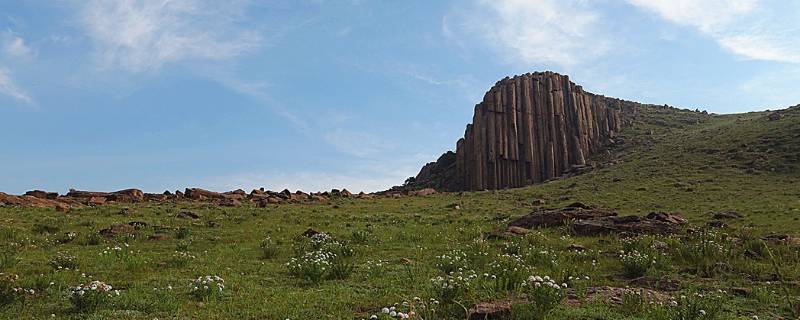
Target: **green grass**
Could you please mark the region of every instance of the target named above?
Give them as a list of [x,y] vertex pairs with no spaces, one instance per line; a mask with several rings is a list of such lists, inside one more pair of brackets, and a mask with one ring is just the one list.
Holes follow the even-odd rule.
[[[622,135],[626,142],[597,157],[600,163],[615,163],[585,175],[520,189],[393,199],[338,199],[329,203],[283,204],[261,209],[249,204],[234,208],[189,203],[139,204],[130,216],[119,215],[120,207],[110,206],[76,209],[66,215],[49,209],[0,207],[0,273],[20,275],[9,287],[35,289],[35,294],[12,294],[0,289],[0,318],[56,318],[183,319],[357,319],[366,318],[396,304],[399,310],[412,309],[430,319],[464,319],[464,309],[481,302],[503,299],[526,300],[520,280],[532,275],[548,276],[560,283],[568,281],[573,301],[560,300],[547,319],[668,319],[697,314],[696,307],[719,319],[768,319],[789,318],[800,303],[800,248],[795,244],[766,244],[758,238],[774,232],[800,236],[800,115],[794,111],[778,121],[767,121],[764,113],[718,116],[656,108],[643,108]],[[559,207],[577,201],[616,209],[622,214],[644,214],[654,211],[677,212],[688,218],[698,229],[711,218],[710,212],[734,210],[744,215],[744,219],[728,221],[730,228],[715,232],[623,241],[614,236],[574,237],[567,226],[539,230],[523,238],[484,241],[482,236],[505,227],[509,220],[532,211],[536,199],[544,199],[549,207]],[[671,309],[630,298],[622,305],[588,301],[586,288],[602,286],[659,288],[667,280],[678,283],[678,291],[664,293],[688,301]],[[104,299],[95,310],[80,312],[70,303],[68,288],[98,279],[121,291],[119,296]],[[287,262],[315,249],[337,252],[336,268],[329,267],[311,282],[304,272],[291,273]],[[632,280],[618,254],[622,250],[658,255],[658,262],[634,273],[642,278]],[[134,235],[108,239],[96,236],[97,230],[134,220],[148,224]],[[224,277],[224,291],[205,294],[190,292],[193,280],[205,275]],[[308,228],[329,233],[338,244],[314,244],[300,236]],[[446,270],[471,280],[444,290],[430,279],[449,279]],[[509,318],[530,318],[535,306],[519,305]],[[176,212],[189,209],[202,215],[198,220],[175,218]],[[581,254],[566,250],[574,242],[589,249]],[[750,288],[748,295],[735,295],[733,288]],[[164,240],[148,240],[153,233],[170,235]],[[465,259],[440,258],[462,252]]]

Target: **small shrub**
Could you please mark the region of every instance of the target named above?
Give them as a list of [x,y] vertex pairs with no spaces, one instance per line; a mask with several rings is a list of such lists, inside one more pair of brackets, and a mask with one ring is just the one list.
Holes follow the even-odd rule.
[[262,258],[266,259],[270,259],[276,256],[278,252],[278,248],[277,246],[269,236],[268,236],[261,242],[260,246]]
[[292,258],[286,265],[291,276],[308,281],[313,284],[319,284],[326,276],[336,255],[330,252],[322,251],[311,251],[313,252],[308,252],[297,258]]
[[692,293],[694,294],[680,296],[679,299],[670,302],[668,306],[661,308],[655,308],[651,313],[651,319],[660,320],[670,320],[674,319],[689,320],[710,320],[723,319],[722,315],[723,297],[718,294],[714,294]]
[[18,280],[18,276],[16,275],[0,273],[0,306],[10,304],[18,300],[19,296],[19,289],[16,282]]
[[339,280],[348,278],[352,273],[354,269],[353,264],[345,261],[341,259],[337,259],[331,264],[330,271],[328,274],[328,279],[339,279]]
[[175,238],[178,239],[187,239],[190,234],[190,229],[186,227],[179,227],[175,232]]
[[179,241],[176,245],[176,251],[182,252],[186,252],[189,251],[189,247],[190,247],[192,242],[189,240],[181,240],[183,241]]
[[75,287],[70,288],[69,300],[77,312],[92,312],[108,303],[109,299],[112,297],[119,296],[119,290],[113,290],[112,286],[101,281],[92,281],[85,284],[81,284]]
[[629,252],[621,252],[620,258],[623,268],[624,275],[629,278],[635,278],[644,276],[656,263],[655,258],[648,254],[637,251],[633,251]]
[[173,255],[168,262],[168,265],[178,268],[182,268],[190,264],[196,257],[190,253],[181,251],[176,251]]
[[77,233],[73,232],[67,232],[63,234],[62,235],[62,236],[56,240],[57,242],[62,244],[69,243],[73,241],[77,238]]
[[375,261],[369,260],[364,264],[364,268],[367,272],[370,277],[374,277],[379,275],[383,273],[385,271],[385,267],[388,263],[387,261],[383,260],[377,260]]
[[511,254],[504,254],[498,256],[496,260],[489,264],[490,277],[494,280],[494,290],[498,292],[507,291],[514,291],[522,285],[529,273],[529,268],[519,256]]
[[467,268],[467,263],[468,257],[466,253],[460,250],[453,250],[450,252],[436,257],[436,262],[435,264],[436,268],[442,271],[447,274],[458,271],[463,270]]
[[530,310],[530,312],[525,313],[533,317],[529,319],[545,319],[555,308],[559,306],[566,296],[567,284],[558,284],[547,276],[543,277],[537,276],[531,276],[524,282],[523,291],[526,293],[528,300],[532,303],[521,308]]
[[443,303],[452,303],[458,301],[472,291],[473,280],[477,279],[477,275],[472,271],[465,272],[454,272],[445,276],[441,276],[430,279],[432,287],[433,293],[437,300]]
[[353,231],[351,235],[351,241],[356,244],[365,244],[369,242],[370,237],[370,233],[366,231]]
[[20,261],[17,257],[17,250],[12,247],[4,247],[0,249],[0,270],[5,270],[10,268],[16,265]]
[[191,281],[189,293],[190,295],[199,300],[208,300],[215,297],[221,296],[225,288],[224,279],[215,275],[213,276],[202,276]]
[[58,222],[53,219],[47,219],[47,221],[42,222],[38,222],[33,225],[32,230],[34,233],[45,234],[43,233],[53,234],[59,231]]
[[84,244],[87,245],[98,245],[104,242],[104,238],[95,230],[90,230],[86,235],[84,240]]
[[59,270],[65,269],[68,270],[73,270],[78,267],[77,258],[74,256],[67,253],[62,252],[58,252],[57,254],[52,257],[49,263],[54,269]]

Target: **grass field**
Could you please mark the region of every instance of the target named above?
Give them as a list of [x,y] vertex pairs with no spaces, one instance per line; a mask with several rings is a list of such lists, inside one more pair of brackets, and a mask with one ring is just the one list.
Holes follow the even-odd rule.
[[[464,319],[469,308],[480,302],[515,301],[509,319],[795,319],[800,311],[800,243],[762,241],[761,236],[777,233],[800,237],[800,111],[787,111],[779,121],[768,121],[766,112],[719,116],[660,108],[643,108],[623,134],[625,142],[598,156],[597,162],[609,164],[589,174],[519,189],[403,198],[336,199],[327,203],[283,204],[260,209],[248,204],[233,208],[194,203],[145,203],[127,206],[113,205],[76,209],[67,214],[48,209],[0,207],[0,318],[150,319],[347,319],[392,318],[382,310],[430,319]],[[581,237],[573,235],[568,226],[536,230],[526,236],[487,240],[485,236],[539,206],[558,208],[577,201],[616,210],[622,214],[644,214],[655,211],[676,212],[690,220],[696,232],[668,237],[646,236],[624,239],[615,236]],[[743,216],[722,229],[708,230],[704,226],[714,212],[735,211]],[[138,227],[113,237],[98,236],[99,229],[139,221]],[[604,286],[631,289],[616,296],[616,304],[591,294]],[[110,292],[99,293],[103,287],[72,294],[74,287],[96,280],[113,286]],[[225,280],[223,289],[217,280],[193,283],[196,278],[215,275]],[[301,236],[309,227],[326,234],[312,238]],[[199,219],[176,217],[183,210],[199,214]],[[568,250],[574,243],[587,248],[583,251]]]

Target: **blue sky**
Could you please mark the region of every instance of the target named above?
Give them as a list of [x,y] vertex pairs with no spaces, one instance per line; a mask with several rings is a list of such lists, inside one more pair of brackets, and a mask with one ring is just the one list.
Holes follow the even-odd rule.
[[191,186],[223,191],[238,188],[302,189],[308,191],[345,187],[351,190],[377,191],[398,184],[454,145],[472,116],[473,107],[489,87],[505,76],[540,70],[563,72],[590,91],[624,99],[728,113],[780,108],[800,103],[800,2],[771,0],[479,0],[422,1],[354,0],[219,1],[211,0],[24,0],[0,2],[0,133],[4,139],[0,160],[0,191],[19,193],[36,188],[63,192],[70,188],[108,190],[136,187],[153,193]]

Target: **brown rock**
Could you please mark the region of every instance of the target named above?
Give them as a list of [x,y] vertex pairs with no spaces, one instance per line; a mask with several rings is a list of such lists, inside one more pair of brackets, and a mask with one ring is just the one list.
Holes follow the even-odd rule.
[[729,211],[727,212],[718,212],[713,214],[713,219],[719,220],[726,219],[737,219],[742,218],[742,215],[737,212],[733,211]]
[[61,203],[57,203],[55,206],[56,211],[67,213],[70,211],[70,207],[68,205]]
[[72,189],[66,196],[70,198],[85,199],[90,199],[94,197],[100,197],[104,198],[108,201],[132,203],[130,202],[139,202],[144,201],[144,194],[141,190],[135,189],[128,189],[112,192],[103,192],[81,191]]
[[105,204],[107,200],[105,197],[92,197],[88,199],[87,204],[91,206],[99,206]]
[[32,190],[34,191],[29,191],[25,193],[25,195],[34,197],[42,199],[48,199],[53,200],[59,197],[58,193],[54,192],[48,192],[40,190]]
[[126,224],[113,224],[108,228],[100,230],[99,234],[105,237],[109,238],[125,234],[131,234],[135,232],[135,228],[133,226]]
[[309,228],[301,234],[306,237],[312,237],[318,234],[319,234],[323,233],[312,228]]
[[223,206],[232,207],[236,207],[241,205],[240,201],[234,198],[226,198],[222,200],[221,200],[219,204],[219,205]]
[[510,226],[509,228],[508,226],[507,232],[514,235],[521,236],[527,235],[530,231],[529,229],[521,228],[523,227]]
[[191,211],[181,211],[175,216],[178,218],[198,219],[200,218],[200,215]]
[[507,319],[511,314],[511,310],[514,305],[527,303],[526,301],[519,299],[514,299],[509,298],[501,300],[481,303],[476,305],[468,311],[469,316],[468,317],[469,320],[496,320]]
[[653,234],[673,234],[682,230],[686,223],[686,220],[679,216],[667,213],[651,213],[644,217],[636,216],[626,216],[622,217],[614,216],[610,216],[578,220],[572,223],[572,228],[575,233],[579,235],[594,235],[610,233]]
[[431,195],[436,193],[436,190],[432,188],[426,188],[424,189],[423,189],[416,191],[413,192],[412,195],[417,196],[426,196]]
[[530,214],[511,221],[508,226],[513,226],[522,227],[528,229],[533,229],[541,227],[550,227],[563,225],[569,221],[580,219],[598,218],[612,216],[617,216],[616,212],[599,208],[594,208],[578,203],[576,203],[561,209],[543,209],[537,210]]

